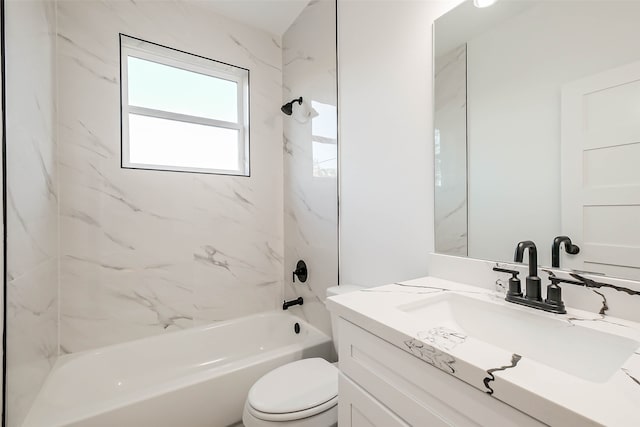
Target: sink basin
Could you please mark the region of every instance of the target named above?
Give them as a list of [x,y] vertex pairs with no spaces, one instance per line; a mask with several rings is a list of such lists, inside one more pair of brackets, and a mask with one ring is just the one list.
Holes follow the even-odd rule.
[[606,382],[639,347],[640,343],[631,339],[571,324],[564,320],[553,318],[543,313],[537,313],[483,301],[457,294],[445,294],[396,307],[413,318],[417,325],[424,325],[426,329],[442,327],[466,334],[470,338],[481,341],[543,364],[571,375],[593,382]]

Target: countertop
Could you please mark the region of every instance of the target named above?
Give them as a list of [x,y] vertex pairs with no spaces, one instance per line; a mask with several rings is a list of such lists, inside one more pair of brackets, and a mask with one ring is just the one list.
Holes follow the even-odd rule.
[[[506,302],[502,293],[431,277],[366,289],[329,298],[326,303],[329,310],[403,350],[505,403],[549,425],[556,426],[640,426],[640,323],[568,308],[566,314],[554,314]],[[450,326],[441,326],[435,318],[418,321],[410,313],[397,309],[452,294],[491,303],[499,310],[501,306],[524,312],[526,316],[541,316],[561,321],[560,328],[585,328],[599,331],[633,340],[631,354],[619,367],[589,379],[568,373],[572,364],[597,359],[603,350],[604,341],[589,343],[593,347],[579,354],[586,359],[561,361],[568,369],[559,370],[541,361],[540,357],[529,358],[526,352],[519,351],[517,343],[509,349],[478,340],[463,331],[452,330]],[[529,332],[524,325],[519,332],[526,338]]]

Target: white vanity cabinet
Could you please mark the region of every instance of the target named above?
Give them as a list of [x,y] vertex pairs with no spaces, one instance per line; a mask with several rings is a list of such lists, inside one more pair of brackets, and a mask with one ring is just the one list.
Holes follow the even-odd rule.
[[545,425],[523,413],[493,398],[479,390],[436,368],[344,319],[339,318],[339,363],[340,367],[339,400],[339,427],[389,427],[404,426],[427,427],[454,426],[496,426],[505,427],[512,426],[525,427]]
[[345,374],[341,373],[339,380],[339,427],[345,426],[352,427],[406,427],[410,426],[372,396],[348,378]]

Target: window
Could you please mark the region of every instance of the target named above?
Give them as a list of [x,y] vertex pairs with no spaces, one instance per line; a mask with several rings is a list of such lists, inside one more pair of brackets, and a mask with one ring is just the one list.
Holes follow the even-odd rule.
[[337,177],[337,110],[336,106],[312,101],[313,116],[312,123],[312,143],[313,165],[313,177]]
[[131,168],[240,175],[249,176],[249,151],[248,70],[137,39],[120,34],[121,58],[122,167]]

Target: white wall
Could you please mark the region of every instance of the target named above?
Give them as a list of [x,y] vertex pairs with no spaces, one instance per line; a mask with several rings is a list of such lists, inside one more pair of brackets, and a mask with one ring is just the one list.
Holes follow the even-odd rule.
[[377,285],[426,275],[428,271],[428,253],[433,250],[433,132],[432,89],[432,26],[434,19],[457,4],[460,0],[448,1],[361,1],[339,0],[339,52],[340,168],[340,284]]
[[58,224],[58,176],[56,130],[55,39],[55,3],[48,1],[7,1],[5,5],[6,64],[7,200],[7,348],[7,426],[20,425],[32,401],[57,357],[58,351],[58,273],[59,257]]
[[[126,2],[114,1],[59,1],[58,6],[58,49],[61,204],[61,351],[74,352],[277,308],[283,299],[283,194],[282,115],[280,111],[282,53],[278,37],[217,15],[196,2]],[[251,177],[245,177],[124,169],[120,168],[120,124],[119,45],[118,32],[250,69],[251,135]]]

